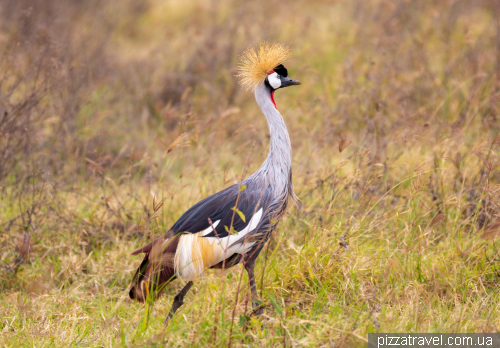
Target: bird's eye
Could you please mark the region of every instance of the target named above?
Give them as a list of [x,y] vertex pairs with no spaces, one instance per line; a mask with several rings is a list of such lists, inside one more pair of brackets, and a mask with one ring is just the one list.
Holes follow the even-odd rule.
[[275,76],[279,79],[280,79],[280,75],[278,74]]

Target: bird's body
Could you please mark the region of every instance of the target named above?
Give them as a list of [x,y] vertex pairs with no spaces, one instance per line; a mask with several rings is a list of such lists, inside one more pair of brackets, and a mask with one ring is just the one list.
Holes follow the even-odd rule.
[[[279,88],[301,83],[287,78],[287,71],[281,64],[282,60],[274,59],[265,67],[268,77],[252,82],[257,103],[267,120],[270,132],[270,147],[268,156],[260,168],[254,173],[239,183],[231,186],[200,201],[184,213],[168,232],[148,245],[138,250],[133,254],[145,253],[145,257],[135,276],[130,294],[131,298],[144,302],[146,294],[156,290],[161,290],[165,284],[177,277],[189,280],[188,284],[175,299],[170,316],[182,303],[182,298],[194,282],[207,268],[228,268],[242,262],[249,273],[250,282],[254,306],[258,304],[253,271],[255,260],[285,211],[290,197],[295,198],[292,183],[292,165],[290,140],[285,123],[274,102],[274,91]],[[264,46],[265,54],[275,46]]]

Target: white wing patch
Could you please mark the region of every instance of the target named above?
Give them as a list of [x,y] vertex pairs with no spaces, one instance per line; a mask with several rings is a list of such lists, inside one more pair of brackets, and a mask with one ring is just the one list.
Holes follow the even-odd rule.
[[236,253],[243,253],[257,242],[240,243],[233,245],[234,243],[239,241],[256,228],[261,220],[263,213],[262,208],[254,214],[245,228],[237,233],[223,238],[213,237],[203,237],[211,232],[219,224],[220,220],[216,221],[212,226],[198,233],[190,233],[181,235],[174,259],[174,267],[179,276],[187,280],[194,280],[203,274],[205,269],[213,266]]
[[200,255],[201,254],[198,242],[199,234],[187,233],[180,236],[176,252],[174,258],[174,269],[179,276],[185,279],[193,280],[203,273],[204,269],[204,265]]
[[[224,247],[228,246],[228,247],[232,248],[231,245],[243,238],[244,238],[246,234],[250,232],[256,228],[262,217],[263,212],[262,208],[254,214],[246,227],[238,233],[234,234],[228,236],[223,238],[211,237],[207,237],[208,239],[212,239],[216,241]],[[250,244],[249,242],[245,244]]]
[[204,230],[200,233],[204,236],[212,232],[213,232],[213,231],[218,225],[220,221],[220,220],[215,221],[217,222],[212,223],[212,226],[210,226]]

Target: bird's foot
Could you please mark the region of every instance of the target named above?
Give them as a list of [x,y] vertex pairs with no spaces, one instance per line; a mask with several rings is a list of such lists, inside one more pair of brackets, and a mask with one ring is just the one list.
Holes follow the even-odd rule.
[[261,302],[261,301],[254,299],[256,300],[252,300],[252,307],[253,309],[251,313],[249,314],[252,315],[261,316],[263,313],[264,306]]

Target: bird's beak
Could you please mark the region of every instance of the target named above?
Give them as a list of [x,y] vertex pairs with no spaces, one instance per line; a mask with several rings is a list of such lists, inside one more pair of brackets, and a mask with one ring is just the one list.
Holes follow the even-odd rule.
[[296,80],[291,79],[286,77],[282,77],[281,80],[281,84],[280,88],[287,87],[295,85],[301,85],[301,82]]

